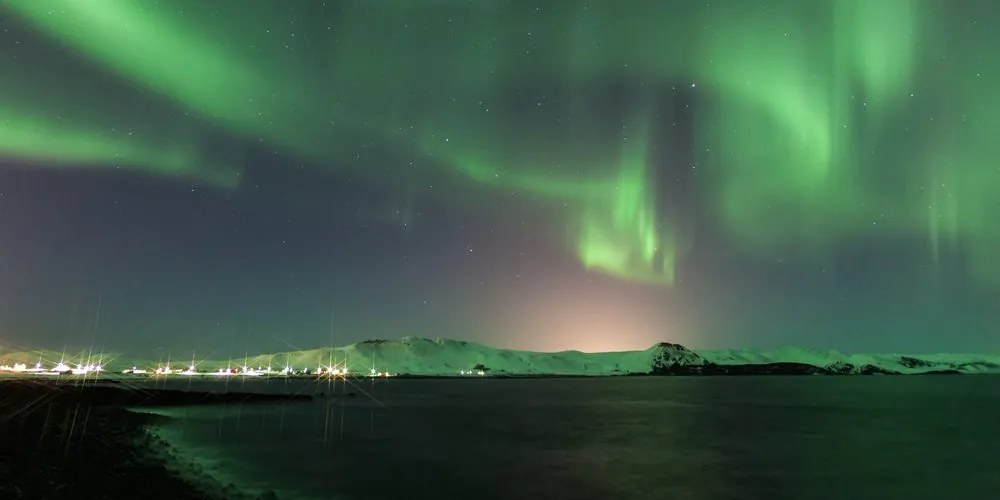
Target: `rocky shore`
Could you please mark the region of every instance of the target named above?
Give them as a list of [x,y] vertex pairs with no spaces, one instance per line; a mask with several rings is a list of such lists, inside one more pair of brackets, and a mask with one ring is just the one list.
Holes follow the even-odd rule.
[[77,381],[39,380],[0,380],[0,499],[71,498],[101,499],[136,497],[148,499],[207,498],[237,498],[241,496],[235,486],[215,484],[210,477],[172,461],[169,446],[146,429],[164,416],[128,411],[128,407],[189,405],[299,400],[309,400],[308,396],[267,395],[239,393],[206,393],[164,390],[143,390],[108,384],[81,383]]

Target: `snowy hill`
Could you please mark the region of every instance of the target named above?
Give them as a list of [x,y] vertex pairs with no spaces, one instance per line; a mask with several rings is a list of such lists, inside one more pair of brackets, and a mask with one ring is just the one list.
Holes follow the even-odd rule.
[[328,348],[255,356],[248,361],[249,366],[288,366],[295,369],[309,368],[314,369],[327,365],[345,367],[353,373],[366,374],[370,372],[434,376],[454,376],[482,371],[489,375],[603,375],[647,373],[658,351],[656,347],[643,351],[636,351],[605,353],[585,353],[577,351],[546,353],[492,348],[481,344],[447,339],[430,339],[414,337],[404,337],[397,340],[371,340],[334,348]]
[[933,354],[915,355],[893,354],[846,354],[833,350],[812,350],[793,347],[787,347],[771,351],[729,350],[700,351],[699,354],[710,363],[722,366],[743,365],[760,365],[776,363],[795,363],[813,366],[833,374],[892,373],[909,374],[936,372],[989,373],[1000,373],[1000,355],[966,354]]
[[[637,374],[716,375],[817,374],[843,375],[858,374],[979,373],[1000,373],[1000,355],[952,354],[909,355],[895,354],[846,354],[836,351],[812,350],[790,347],[767,351],[745,350],[718,350],[692,351],[678,344],[660,343],[642,351],[591,353],[568,351],[546,353],[492,348],[478,343],[446,339],[405,337],[395,340],[370,340],[339,347],[256,355],[242,359],[201,361],[196,363],[197,372],[240,371],[244,369],[280,372],[288,368],[297,372],[335,369],[342,374],[345,370],[354,375],[384,374],[426,376],[597,376]],[[63,358],[63,354],[50,351],[26,351],[0,354],[0,365],[12,366],[16,363],[28,363],[32,365],[40,359],[48,365]],[[115,356],[104,355],[107,371],[119,371],[136,365],[150,373],[165,365]],[[173,373],[188,369],[190,363],[178,361],[171,363]],[[74,362],[81,362],[87,355],[73,355]]]

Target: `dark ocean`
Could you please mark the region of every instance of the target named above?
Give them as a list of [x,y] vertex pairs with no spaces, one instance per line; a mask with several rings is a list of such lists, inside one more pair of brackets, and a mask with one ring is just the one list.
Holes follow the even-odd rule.
[[[1000,375],[959,376],[785,377],[642,377],[571,379],[366,380],[346,383],[269,380],[229,381],[228,390],[309,393],[317,397],[310,403],[180,408],[157,411],[177,418],[157,430],[173,445],[184,463],[195,462],[207,472],[247,490],[275,492],[279,498],[386,499],[528,499],[811,498],[996,498],[1000,493],[1000,440],[995,433],[1000,417]],[[167,385],[219,391],[221,381],[176,382]]]

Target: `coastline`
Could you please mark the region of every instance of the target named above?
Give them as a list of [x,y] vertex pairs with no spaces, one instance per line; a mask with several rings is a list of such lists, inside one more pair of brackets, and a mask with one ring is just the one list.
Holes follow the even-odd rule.
[[[180,424],[183,417],[172,415],[162,407],[155,408],[130,408],[126,411],[148,415],[152,418],[144,428],[150,447],[147,451],[162,460],[169,470],[197,488],[209,498],[244,500],[277,500],[279,497],[275,491],[263,488],[256,488],[226,473],[225,464],[211,460],[185,450],[184,441],[174,434],[171,427]],[[182,411],[186,407],[178,407]]]
[[[151,499],[168,499],[277,498],[273,493],[255,497],[238,489],[235,485],[223,485],[191,460],[186,462],[156,430],[157,426],[167,423],[170,418],[140,410],[146,406],[177,406],[215,403],[222,399],[248,402],[277,400],[275,396],[230,393],[226,395],[153,390],[133,390],[105,385],[22,379],[0,381],[3,394],[0,407],[0,498],[19,499],[70,497],[81,498],[122,498],[139,496]],[[303,396],[282,399],[304,400]]]

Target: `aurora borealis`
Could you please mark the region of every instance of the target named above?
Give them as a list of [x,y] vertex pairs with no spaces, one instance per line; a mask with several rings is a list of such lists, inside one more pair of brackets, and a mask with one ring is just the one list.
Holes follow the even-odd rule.
[[992,349],[1000,292],[1000,141],[1000,65],[994,8],[989,1],[895,0],[683,2],[527,2],[393,1],[371,2],[6,0],[0,6],[0,275],[0,327],[8,342],[71,342],[88,329],[97,295],[103,297],[105,343],[148,346],[169,337],[183,348],[260,350],[329,340],[330,310],[336,308],[342,340],[405,335],[445,336],[532,349],[623,349],[667,339],[694,346],[795,344],[844,349]]

